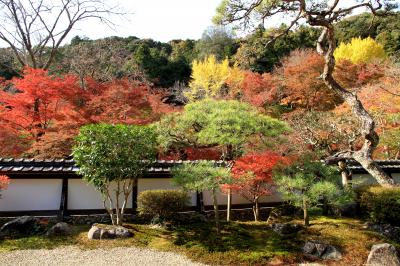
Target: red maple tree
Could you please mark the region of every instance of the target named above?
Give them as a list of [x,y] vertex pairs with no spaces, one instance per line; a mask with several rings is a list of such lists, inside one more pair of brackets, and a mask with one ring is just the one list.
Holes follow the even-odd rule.
[[278,97],[277,92],[278,84],[274,76],[270,73],[266,73],[262,74],[256,73],[249,71],[245,71],[243,80],[241,86],[242,88],[243,100],[252,104],[258,107],[262,107],[268,104],[275,103]]
[[234,193],[238,194],[250,201],[253,205],[254,220],[259,221],[259,197],[271,195],[274,191],[273,172],[278,166],[287,164],[291,161],[289,158],[270,151],[266,151],[258,154],[248,154],[236,160],[232,169],[232,176],[233,180],[232,184],[223,185],[224,190],[230,189]]
[[[162,102],[162,95],[153,93],[147,85],[136,82],[132,82],[127,79],[120,79],[107,82],[99,82],[90,78],[86,79],[85,88],[80,87],[79,79],[73,75],[60,76],[50,75],[46,70],[26,68],[23,73],[23,77],[12,80],[12,90],[0,90],[0,124],[4,126],[0,132],[0,143],[7,145],[0,154],[16,156],[23,153],[31,157],[63,157],[68,156],[75,136],[82,125],[102,122],[115,124],[119,123],[128,124],[147,124],[157,120],[165,112],[170,112],[175,110]],[[18,139],[23,140],[27,145],[16,145]]]

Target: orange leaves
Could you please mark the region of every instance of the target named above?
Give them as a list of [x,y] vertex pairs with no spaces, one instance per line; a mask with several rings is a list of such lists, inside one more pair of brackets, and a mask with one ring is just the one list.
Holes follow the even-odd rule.
[[324,63],[323,58],[315,52],[311,50],[296,50],[283,60],[281,68],[277,70],[281,75],[282,79],[283,91],[285,96],[282,103],[295,107],[304,108],[308,110],[328,110],[334,108],[337,103],[341,101],[339,97],[335,93],[328,89],[320,77],[323,69]]
[[265,180],[272,181],[272,173],[275,167],[276,167],[280,164],[287,164],[289,161],[289,159],[271,151],[267,151],[259,154],[249,154],[235,161],[234,167],[232,168],[232,172],[233,176],[238,178],[246,173],[251,172],[255,175],[254,179],[261,180]]
[[0,190],[4,190],[7,189],[9,182],[9,177],[5,175],[0,175]]
[[0,119],[4,122],[12,129],[22,131],[26,134],[30,134],[31,138],[36,139],[46,132],[55,116],[61,112],[66,112],[69,110],[63,100],[63,93],[76,88],[76,80],[73,76],[59,77],[50,77],[45,70],[25,68],[23,73],[25,77],[12,80],[12,84],[14,88],[14,92],[8,93],[2,91],[2,95],[3,102],[0,108]]
[[273,181],[273,171],[279,166],[284,165],[288,165],[291,161],[288,157],[284,157],[276,153],[269,151],[257,154],[249,154],[242,157],[235,161],[235,163],[232,169],[232,175],[234,182],[230,185],[224,185],[225,189],[229,188],[235,192],[240,194],[249,200],[262,196],[271,195],[274,186]]
[[277,85],[275,80],[273,76],[269,73],[260,74],[248,71],[244,72],[244,78],[242,82],[242,88],[243,100],[252,104],[256,106],[264,106],[265,104],[273,102],[275,98],[276,91]]
[[6,141],[10,140],[25,140],[24,143],[30,141],[29,155],[34,156],[53,156],[60,157],[69,155],[74,136],[82,125],[99,122],[133,124],[145,124],[150,123],[158,119],[161,113],[174,110],[162,102],[162,96],[151,93],[150,88],[146,85],[124,79],[107,82],[99,82],[89,78],[85,78],[85,87],[81,89],[79,79],[73,75],[59,76],[51,75],[45,70],[25,68],[23,77],[12,80],[13,89],[6,92],[0,89],[0,125],[4,126],[0,134],[0,144],[5,144],[3,155],[11,155],[15,156],[23,152],[21,145],[17,145],[18,141]]

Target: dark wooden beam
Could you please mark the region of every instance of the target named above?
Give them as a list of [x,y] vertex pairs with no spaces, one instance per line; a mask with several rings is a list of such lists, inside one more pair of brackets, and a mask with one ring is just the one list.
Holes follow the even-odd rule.
[[68,209],[68,178],[66,177],[62,179],[62,185],[61,198],[59,212],[58,217],[60,221],[64,221],[64,217],[67,215]]
[[201,191],[196,193],[196,211],[200,213],[204,213],[205,211],[205,209],[203,197],[203,192]]
[[134,212],[135,214],[137,211],[137,207],[139,206],[137,206],[138,190],[138,179],[136,179],[133,185],[132,194],[132,209]]
[[[82,177],[73,172],[19,172],[4,172],[0,171],[0,174],[3,175],[3,174],[9,176],[10,179],[64,179],[62,178],[67,177],[70,179],[82,179]],[[142,178],[146,179],[151,178],[149,179],[156,178],[171,178],[171,174],[166,172],[160,172],[156,173],[148,173]]]

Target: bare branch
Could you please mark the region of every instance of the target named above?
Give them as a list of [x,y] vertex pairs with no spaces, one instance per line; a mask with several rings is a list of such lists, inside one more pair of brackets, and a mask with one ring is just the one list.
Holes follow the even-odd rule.
[[0,0],[0,17],[4,20],[0,24],[0,38],[10,45],[17,59],[21,65],[25,65],[36,68],[42,68],[47,69],[52,64],[57,50],[77,23],[89,19],[97,19],[110,27],[114,25],[109,16],[115,15],[120,16],[125,13],[119,11],[119,6],[109,6],[104,2],[107,0],[59,0],[55,1],[47,0]]

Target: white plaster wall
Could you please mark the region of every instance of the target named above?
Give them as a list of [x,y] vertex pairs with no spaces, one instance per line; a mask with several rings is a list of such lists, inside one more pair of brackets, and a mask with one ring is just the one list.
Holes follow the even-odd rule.
[[[103,209],[104,207],[101,193],[97,191],[93,185],[91,185],[80,179],[69,179],[68,190],[68,210],[93,209]],[[130,195],[127,204],[127,208],[132,208],[132,195]],[[116,183],[111,185],[111,189],[116,189]],[[120,198],[121,206],[123,201],[123,197],[121,194]],[[116,196],[112,197],[115,203]]]
[[[266,197],[268,196],[261,197],[259,200],[260,203],[277,202],[282,201],[282,200],[278,193],[274,193],[273,195]],[[249,204],[252,202],[241,196],[236,194],[232,194],[232,204]],[[205,191],[204,194],[204,204],[207,205],[213,205],[213,202],[212,195],[211,191]],[[227,203],[227,195],[222,193],[218,193],[217,198],[218,204],[221,205],[226,205]]]
[[[171,183],[172,179],[170,178],[149,178],[145,179],[139,179],[138,184],[138,193],[145,190],[164,189],[178,189],[180,188],[175,186]],[[249,204],[250,202],[244,198],[239,195],[232,194],[232,204]],[[281,200],[278,194],[274,194],[269,197],[262,197],[259,202],[276,202]],[[203,200],[205,205],[213,205],[212,195],[210,191],[204,191],[204,196]],[[225,205],[227,202],[227,195],[222,193],[218,193],[217,201],[219,205]],[[191,201],[191,206],[196,206],[196,193],[190,193]]]
[[62,185],[62,179],[12,179],[7,190],[1,192],[2,196],[0,200],[0,211],[19,211],[42,210],[58,210],[60,206],[60,202]]
[[[62,179],[55,180],[51,179],[12,179],[8,189],[2,192],[3,197],[0,201],[0,211],[19,211],[42,210],[58,210],[60,206],[60,202],[62,186]],[[68,209],[73,210],[96,209],[103,209],[103,203],[101,194],[91,185],[80,179],[69,179],[68,183]],[[172,178],[146,178],[138,180],[138,194],[144,190],[163,189],[180,189],[171,183]],[[238,195],[233,194],[232,199],[232,204],[249,204],[250,202]],[[277,202],[281,200],[277,193],[271,196],[261,198],[260,202]],[[213,205],[211,192],[205,190],[204,195],[204,201],[205,205]],[[227,195],[220,193],[218,195],[218,203],[224,206],[227,202]],[[196,193],[189,193],[190,197],[190,202],[192,206],[196,206]],[[127,204],[127,208],[132,208],[132,195],[130,195]],[[121,195],[121,205],[123,199]],[[115,183],[112,188],[116,187]],[[400,174],[397,176],[400,178]]]
[[[355,185],[354,185],[355,187],[363,185],[367,185],[378,184],[377,182],[371,175],[367,174],[353,174],[353,178]],[[400,184],[400,173],[393,173],[392,176],[395,182],[395,183]]]

